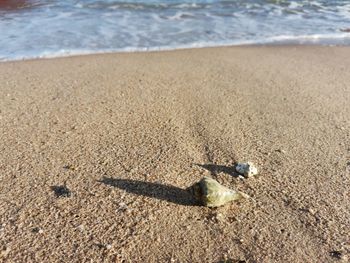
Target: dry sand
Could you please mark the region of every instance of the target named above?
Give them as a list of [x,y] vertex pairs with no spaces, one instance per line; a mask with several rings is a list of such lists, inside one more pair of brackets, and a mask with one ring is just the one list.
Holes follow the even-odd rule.
[[[348,262],[350,257],[350,132],[350,47],[233,47],[146,53],[97,55],[46,60],[0,63],[1,132],[0,159],[0,262],[226,262],[332,262]],[[251,195],[254,200],[244,200],[216,209],[196,206],[185,189],[204,176],[212,176],[225,185]],[[236,161],[254,161],[262,172],[256,178],[242,180],[236,179],[232,166]]]

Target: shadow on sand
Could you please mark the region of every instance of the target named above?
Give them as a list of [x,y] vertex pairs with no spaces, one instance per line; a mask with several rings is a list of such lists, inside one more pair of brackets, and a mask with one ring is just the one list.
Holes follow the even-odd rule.
[[116,187],[124,190],[130,193],[149,197],[158,199],[177,204],[188,206],[195,206],[196,203],[191,193],[188,189],[182,189],[177,187],[155,183],[139,181],[137,180],[122,179],[110,178],[104,177],[100,182],[104,184]]
[[236,165],[228,166],[212,164],[194,164],[209,171],[212,175],[212,176],[217,177],[218,174],[221,173],[225,173],[236,178],[240,177],[239,176],[239,172],[238,174],[235,169]]

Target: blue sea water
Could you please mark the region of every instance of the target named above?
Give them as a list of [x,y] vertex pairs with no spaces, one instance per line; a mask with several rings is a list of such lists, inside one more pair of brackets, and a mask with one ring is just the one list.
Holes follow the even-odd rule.
[[42,0],[0,0],[0,61],[21,59],[119,51],[140,51],[212,46],[252,44],[305,44],[350,45],[350,0],[203,0]]

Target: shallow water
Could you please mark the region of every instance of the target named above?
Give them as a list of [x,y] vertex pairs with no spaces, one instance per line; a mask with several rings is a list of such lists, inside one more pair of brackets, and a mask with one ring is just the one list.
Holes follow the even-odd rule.
[[117,51],[137,51],[212,46],[247,44],[307,44],[350,45],[350,35],[348,31],[350,27],[350,0],[318,0],[312,1],[302,0],[298,1],[276,0],[237,0],[225,1],[203,0],[192,1],[186,0],[151,1],[129,0],[120,1],[110,0],[93,1],[89,0],[82,1],[28,0],[0,1],[0,60],[9,60],[42,57],[50,57],[77,54],[95,53]]

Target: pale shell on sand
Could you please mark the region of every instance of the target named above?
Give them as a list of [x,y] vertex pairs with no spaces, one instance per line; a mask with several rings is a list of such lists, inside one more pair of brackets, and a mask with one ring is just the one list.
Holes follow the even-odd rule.
[[248,163],[238,163],[236,167],[236,171],[241,174],[245,176],[245,177],[249,177],[254,176],[258,174],[258,171],[254,164],[250,162],[246,162]]
[[194,194],[195,199],[205,206],[210,207],[218,207],[226,204],[232,201],[238,200],[244,198],[249,198],[249,196],[241,192],[233,190],[221,185],[213,179],[209,177],[204,177],[197,183],[192,186],[193,196]]

